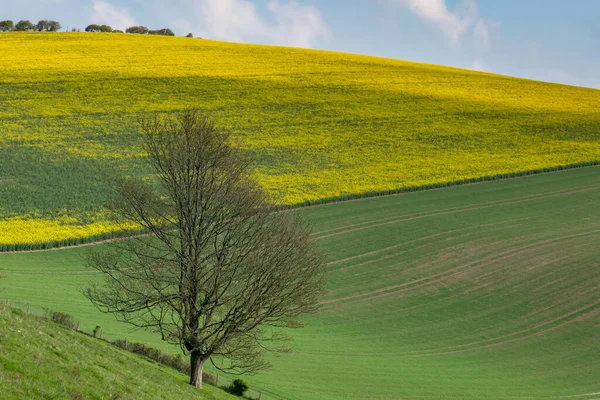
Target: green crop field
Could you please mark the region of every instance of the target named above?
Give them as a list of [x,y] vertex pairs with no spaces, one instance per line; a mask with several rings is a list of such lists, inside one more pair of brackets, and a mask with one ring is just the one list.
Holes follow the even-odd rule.
[[140,137],[136,124],[139,117],[153,111],[174,112],[195,106],[212,115],[233,134],[232,140],[257,162],[257,180],[284,204],[319,202],[323,199],[475,179],[572,164],[587,164],[600,161],[600,91],[532,81],[432,65],[324,51],[228,43],[197,39],[117,34],[54,33],[0,33],[0,250],[70,243],[111,235],[115,228],[103,211],[108,191],[108,178],[115,174],[144,175],[148,173],[139,149]]
[[[248,379],[252,386],[268,390],[265,399],[478,399],[567,399],[590,400],[600,397],[600,206],[600,168],[592,167],[501,181],[316,206],[297,211],[315,224],[314,236],[328,256],[328,294],[323,300],[323,311],[306,319],[306,328],[295,331],[294,353],[270,357],[274,369]],[[100,323],[108,336],[144,340],[159,346],[158,337],[132,331],[96,311],[80,293],[81,286],[97,276],[84,268],[82,258],[85,247],[41,252],[0,254],[2,297],[39,310],[44,306],[74,314],[88,331]]]

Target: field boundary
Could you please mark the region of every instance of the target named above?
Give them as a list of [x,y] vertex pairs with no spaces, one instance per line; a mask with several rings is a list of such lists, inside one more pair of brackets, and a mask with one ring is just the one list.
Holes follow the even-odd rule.
[[445,182],[422,185],[401,187],[400,188],[380,191],[372,191],[356,194],[352,194],[337,196],[316,200],[312,200],[285,206],[281,206],[281,209],[290,210],[309,207],[363,199],[380,197],[440,189],[457,186],[464,186],[494,181],[514,179],[524,177],[584,168],[596,167],[600,166],[600,160],[594,160],[585,162],[566,164],[551,167],[547,167],[528,170],[510,173],[498,174]]
[[[395,189],[379,191],[371,191],[362,193],[337,196],[316,200],[307,201],[291,205],[279,206],[280,211],[288,211],[312,207],[328,205],[337,203],[404,194],[440,189],[458,186],[464,186],[495,181],[506,180],[577,169],[596,167],[600,166],[600,160],[589,161],[528,170],[518,172],[490,175],[441,183],[402,187]],[[141,234],[141,231],[114,231],[109,233],[87,237],[69,239],[58,241],[33,244],[22,243],[6,244],[0,245],[0,253],[36,252],[94,245],[125,239],[134,235]]]
[[[87,336],[91,340],[98,340],[123,351],[142,359],[149,359],[163,366],[170,368],[179,373],[185,375],[190,374],[167,362],[154,358],[147,354],[141,353],[120,345],[119,342],[129,343],[127,338],[119,339],[115,339],[111,335],[105,336],[101,328],[99,335],[80,328],[80,323],[76,318],[74,321],[75,325],[71,326],[58,322],[52,321],[51,314],[55,311],[50,309],[45,309],[44,313],[37,312],[31,309],[30,304],[8,299],[0,299],[0,307],[7,307],[11,310],[20,310],[24,316],[36,318],[43,320],[50,324],[54,324],[59,325],[73,332]],[[286,397],[283,397],[258,387],[252,387],[239,399],[252,400],[290,400]],[[227,375],[218,371],[214,372],[205,370],[206,373],[215,375],[212,379],[216,377],[216,381],[211,381],[204,378],[204,384],[226,391],[234,379],[233,375]],[[149,346],[150,350],[157,350],[165,355],[172,356],[174,354]],[[146,343],[138,343],[134,341],[130,344],[141,344],[146,345]]]

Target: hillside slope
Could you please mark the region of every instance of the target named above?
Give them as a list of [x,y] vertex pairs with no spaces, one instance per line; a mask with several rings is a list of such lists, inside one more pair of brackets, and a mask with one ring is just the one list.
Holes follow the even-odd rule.
[[17,243],[33,245],[102,235],[114,229],[102,213],[109,177],[115,174],[146,175],[136,122],[143,113],[160,110],[170,112],[198,106],[212,114],[233,134],[233,140],[257,161],[259,181],[286,204],[474,178],[600,159],[600,91],[517,79],[451,68],[333,52],[228,43],[197,39],[116,34],[68,33],[0,33],[0,177],[0,247]]
[[[600,206],[600,166],[516,179],[310,207],[299,211],[314,225],[314,237],[328,257],[328,294],[323,300],[323,311],[306,319],[306,327],[293,332],[293,353],[269,357],[274,369],[248,379],[253,387],[270,391],[263,399],[480,400],[567,399],[590,400],[600,397]],[[43,306],[77,315],[86,331],[101,323],[106,336],[160,344],[158,336],[141,332],[131,333],[129,327],[115,322],[112,317],[99,313],[81,293],[81,287],[99,276],[84,266],[85,247],[50,251],[0,254],[1,297],[38,309]]]
[[221,390],[207,385],[202,391],[191,387],[187,384],[187,377],[171,368],[160,365],[146,358],[129,353],[100,340],[91,338],[40,318],[25,315],[17,310],[12,310],[3,304],[0,307],[0,396],[3,400],[40,399],[193,399],[219,400],[238,399]]

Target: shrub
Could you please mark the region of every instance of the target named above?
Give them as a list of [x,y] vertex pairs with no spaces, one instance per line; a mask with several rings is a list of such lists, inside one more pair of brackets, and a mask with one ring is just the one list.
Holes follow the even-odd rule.
[[203,382],[214,386],[217,386],[218,381],[217,379],[217,375],[214,373],[207,372],[203,372]]
[[235,395],[242,396],[247,391],[249,387],[248,383],[244,380],[239,378],[236,378],[232,383],[229,389],[230,392]]
[[125,340],[117,340],[113,342],[114,345],[130,352],[145,356],[159,363],[168,365],[177,370],[186,374],[189,374],[189,364],[181,357],[177,357],[146,345],[142,343],[129,342]]
[[78,327],[78,323],[73,316],[67,313],[59,312],[52,312],[51,315],[51,320],[56,323],[60,324],[74,330]]
[[14,308],[11,310],[13,315],[22,316],[26,315],[25,314],[22,310],[15,308]]
[[[176,356],[163,352],[160,350],[153,348],[142,343],[129,342],[126,340],[116,340],[112,342],[112,344],[124,350],[147,357],[157,362],[171,367],[180,372],[186,374],[190,374],[190,367],[188,362],[180,354]],[[209,372],[203,372],[203,381],[209,384],[217,386],[217,375]]]
[[191,38],[193,38],[194,37],[192,33],[188,33],[186,36],[186,37]]

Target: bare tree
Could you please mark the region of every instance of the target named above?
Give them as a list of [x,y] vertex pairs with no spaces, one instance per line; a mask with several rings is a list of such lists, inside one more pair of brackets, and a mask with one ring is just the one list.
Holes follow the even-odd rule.
[[252,180],[250,162],[229,144],[228,136],[220,131],[210,119],[192,110],[170,119],[159,116],[142,121],[141,127],[145,135],[145,149],[157,177],[152,183],[123,177],[115,181],[116,195],[111,209],[126,221],[140,226],[149,233],[114,243],[111,251],[90,253],[89,264],[105,275],[105,286],[91,284],[84,293],[101,311],[115,314],[119,320],[159,333],[164,341],[179,345],[185,354],[190,354],[191,367],[190,384],[201,388],[203,366],[209,359],[217,369],[241,373],[254,372],[269,366],[262,356],[265,351],[286,351],[284,344],[289,338],[281,328],[293,328],[301,326],[298,316],[318,310],[318,302],[324,290],[324,259],[310,238],[309,226],[292,213],[277,212],[262,188]]

